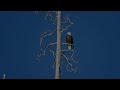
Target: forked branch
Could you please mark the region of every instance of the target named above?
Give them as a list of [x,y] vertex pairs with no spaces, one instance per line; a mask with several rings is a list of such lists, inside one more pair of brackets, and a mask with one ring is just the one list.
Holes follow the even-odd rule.
[[[73,66],[73,64],[68,61],[72,60],[75,64],[76,63],[80,62],[74,59],[76,58],[73,58],[74,52],[74,50],[73,50],[63,49],[65,50],[61,50],[62,54],[62,56],[66,59],[67,63],[66,68],[69,72],[75,71],[76,73],[77,67]],[[67,51],[72,52],[71,56],[69,57],[68,57],[62,52],[69,52]],[[67,45],[67,43],[62,43],[62,45]],[[70,69],[69,67],[70,65]],[[74,68],[73,69],[73,67],[74,67]]]
[[[56,23],[57,19],[56,20],[57,15],[57,11],[48,11],[45,17],[45,20],[47,20],[47,17],[50,17],[50,21],[54,24]],[[56,17],[52,16],[52,13],[54,13]]]
[[[62,53],[62,56],[66,59],[67,63],[66,67],[67,71],[72,72],[72,71],[77,72],[75,71],[79,68],[72,65],[74,64],[71,64],[69,61],[72,59],[66,56],[66,55]],[[70,69],[69,67],[70,65]]]
[[44,32],[41,34],[40,39],[40,46],[41,46],[43,39],[48,36],[55,34],[55,32],[58,30],[55,29],[54,31],[50,33]]
[[37,55],[37,59],[38,59],[42,56],[45,56],[46,54],[47,49],[52,53],[55,58],[55,52],[54,51],[50,49],[50,46],[54,45],[58,42],[53,42],[55,43],[51,43],[46,46],[44,50],[41,48],[42,53],[39,55]]
[[69,30],[67,29],[74,23],[72,22],[71,22],[70,18],[68,16],[64,18],[65,22],[67,23],[68,21],[69,25],[67,25],[64,29],[63,28],[61,32],[64,32],[65,30]]

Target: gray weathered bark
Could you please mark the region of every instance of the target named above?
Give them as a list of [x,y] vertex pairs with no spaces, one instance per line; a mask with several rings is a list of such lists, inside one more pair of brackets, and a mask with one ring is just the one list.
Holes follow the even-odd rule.
[[56,64],[55,75],[55,79],[60,79],[60,66],[61,62],[60,64],[61,60],[60,62],[61,58],[61,11],[58,11],[57,18],[57,42],[56,55]]

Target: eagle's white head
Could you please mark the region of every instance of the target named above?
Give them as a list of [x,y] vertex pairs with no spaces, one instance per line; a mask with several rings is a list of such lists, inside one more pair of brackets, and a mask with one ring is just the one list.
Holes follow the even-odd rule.
[[71,32],[67,32],[67,35],[71,35]]

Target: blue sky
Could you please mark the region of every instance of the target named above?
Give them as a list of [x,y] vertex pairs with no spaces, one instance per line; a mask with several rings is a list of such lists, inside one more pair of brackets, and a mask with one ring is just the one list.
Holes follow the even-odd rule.
[[[120,12],[118,11],[63,11],[61,16],[69,16],[69,17],[74,24],[67,30],[71,32],[72,32],[74,43],[75,48],[74,49],[75,53],[74,55],[79,61],[79,63],[74,65],[78,67],[79,67],[79,71],[77,73],[73,73],[69,72],[65,69],[66,62],[65,62],[64,58],[62,58],[63,64],[62,63],[61,78],[64,79],[116,79],[120,78],[120,55],[119,57],[120,51],[120,17]],[[44,19],[45,14],[46,16],[46,12],[40,12],[38,15],[33,12],[35,11],[0,11],[0,78],[2,78],[2,76],[5,72],[7,80],[8,79],[54,79],[54,70],[52,67],[54,60],[52,54],[48,53],[43,57],[41,57],[39,62],[36,57],[40,52],[39,39],[42,32],[49,29],[49,30],[53,30],[57,27],[54,25],[50,23],[52,22],[46,21]],[[48,43],[56,41],[56,35],[53,36],[44,39],[43,47]],[[65,31],[62,36],[62,40],[64,43],[66,33]]]

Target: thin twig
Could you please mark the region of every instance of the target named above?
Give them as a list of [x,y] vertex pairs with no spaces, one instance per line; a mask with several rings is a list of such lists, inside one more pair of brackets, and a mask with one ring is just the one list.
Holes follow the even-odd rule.
[[47,17],[50,17],[51,22],[54,24],[56,23],[56,17],[54,17],[52,16],[52,12],[56,14],[57,16],[57,11],[48,11],[45,17],[45,20],[47,20]]
[[[62,52],[66,52],[71,51],[72,53],[70,57],[68,57],[69,59],[76,63],[80,62],[77,60],[76,61],[74,57],[73,59],[74,51],[74,50],[63,49],[63,50],[60,51]],[[67,43],[62,43],[65,44]]]
[[49,50],[52,54],[54,58],[54,64],[53,62],[52,68],[54,68],[55,64],[55,56],[56,56],[55,52],[48,47]]
[[57,42],[53,42],[55,43],[50,43],[47,47],[52,54],[53,54],[53,55],[55,59],[55,52],[49,48],[51,46],[57,44]]
[[54,58],[54,62],[52,66],[53,69],[55,65],[55,57],[56,55],[54,51],[48,48],[51,53],[52,53]]
[[68,51],[72,52],[71,56],[67,58],[72,58],[74,54],[74,50],[63,49],[65,50],[61,50],[61,52],[68,52]]
[[75,63],[78,63],[79,61],[74,59],[73,57],[69,59],[71,60]]
[[57,30],[56,29],[52,32],[47,34],[47,32],[43,32],[40,37],[40,46],[41,46],[43,39],[48,36],[53,35]]
[[68,26],[69,27],[74,23],[72,22],[71,22],[68,16],[67,16],[65,20],[65,22],[71,23],[68,25],[63,29],[62,30],[61,32],[65,32],[63,31],[68,30]]
[[[74,69],[72,64],[69,62],[70,58],[69,58],[64,54],[62,52],[62,56],[66,59],[67,63],[66,69],[70,72],[74,71],[76,72],[76,68]],[[71,71],[68,69],[68,65],[70,65],[70,67]]]
[[46,47],[43,51],[42,47],[41,50],[43,53],[39,55],[37,55],[37,56],[38,61],[41,56],[45,56],[46,52],[46,48],[47,49]]
[[52,51],[53,57],[55,55],[51,49],[49,47],[56,44],[58,42],[56,42],[48,44],[44,50],[41,48],[41,50],[43,53],[39,55],[37,55],[37,59],[41,57],[41,56],[45,56],[47,50],[48,48],[51,53]]

